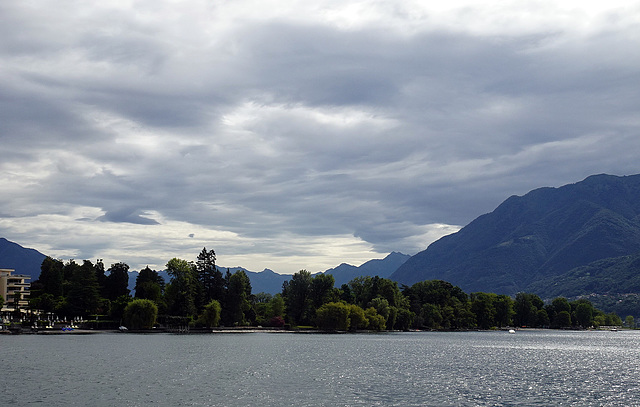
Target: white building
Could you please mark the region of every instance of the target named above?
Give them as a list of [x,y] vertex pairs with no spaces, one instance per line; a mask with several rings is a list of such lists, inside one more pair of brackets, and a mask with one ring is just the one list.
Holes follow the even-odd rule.
[[29,303],[28,299],[30,292],[30,283],[26,281],[32,277],[27,275],[11,274],[16,270],[10,269],[0,269],[0,294],[5,299],[1,311],[4,312],[16,311],[16,298],[18,295],[18,308],[25,313]]

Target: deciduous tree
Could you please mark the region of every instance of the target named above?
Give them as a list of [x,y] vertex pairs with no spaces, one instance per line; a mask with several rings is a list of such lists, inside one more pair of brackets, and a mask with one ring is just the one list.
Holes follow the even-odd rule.
[[289,281],[284,283],[282,295],[285,301],[286,307],[286,313],[292,325],[308,325],[312,323],[312,301],[310,297],[310,290],[312,278],[311,273],[305,270],[301,270],[295,273]]
[[124,321],[127,326],[132,329],[151,329],[156,321],[158,310],[154,302],[146,299],[135,299],[127,305],[124,311]]
[[100,304],[99,288],[93,264],[89,260],[85,260],[82,266],[76,267],[72,260],[67,264],[73,269],[73,273],[71,277],[69,292],[67,298],[69,308],[70,316],[87,316],[96,312]]
[[220,324],[221,314],[221,307],[220,303],[216,300],[212,300],[204,307],[203,312],[198,321],[207,327],[216,327]]
[[319,328],[327,330],[336,330],[345,331],[349,329],[350,323],[350,307],[346,303],[340,302],[330,302],[323,305],[316,310],[316,323]]
[[171,276],[171,280],[166,289],[167,304],[170,312],[173,315],[186,317],[196,315],[196,303],[195,298],[198,291],[197,285],[198,283],[194,265],[185,260],[174,258],[167,263],[167,273]]

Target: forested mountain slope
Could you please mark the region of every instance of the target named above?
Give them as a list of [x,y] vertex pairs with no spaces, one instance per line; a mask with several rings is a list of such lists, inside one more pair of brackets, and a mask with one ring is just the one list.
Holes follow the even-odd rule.
[[[595,175],[577,183],[557,188],[542,188],[534,190],[523,196],[511,196],[491,213],[480,216],[455,234],[445,236],[408,260],[390,277],[400,283],[409,284],[428,279],[440,279],[448,281],[468,292],[481,291],[512,294],[525,289],[536,281],[559,275],[598,260],[633,254],[640,250],[640,175],[627,176]],[[544,286],[537,289],[545,291]]]
[[4,238],[0,238],[0,268],[14,269],[16,274],[21,274],[30,275],[33,281],[39,277],[41,264],[46,256],[34,249],[29,248],[25,248],[16,243],[9,241]]

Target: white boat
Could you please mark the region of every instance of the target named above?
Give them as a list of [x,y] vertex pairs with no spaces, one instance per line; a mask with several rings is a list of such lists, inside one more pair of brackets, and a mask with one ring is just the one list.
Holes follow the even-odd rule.
[[514,334],[517,332],[513,329],[509,329],[508,333],[510,334]]

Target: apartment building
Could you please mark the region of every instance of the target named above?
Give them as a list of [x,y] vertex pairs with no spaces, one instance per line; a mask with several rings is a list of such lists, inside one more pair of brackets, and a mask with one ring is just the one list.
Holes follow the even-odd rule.
[[15,270],[11,269],[0,269],[0,294],[4,299],[4,303],[1,310],[2,312],[15,311],[16,305],[16,296],[18,296],[18,308],[21,310],[26,310],[28,306],[28,302],[30,283],[26,281],[32,278],[28,275],[12,274]]

